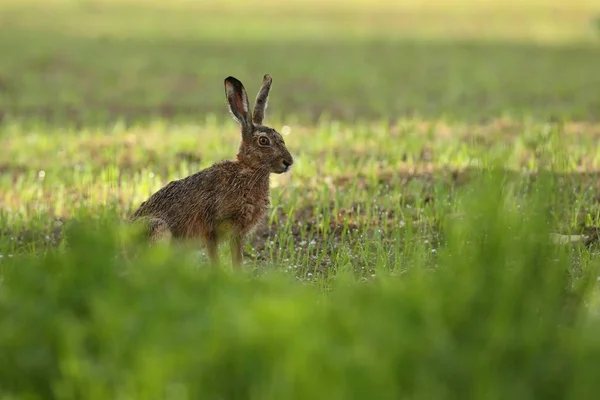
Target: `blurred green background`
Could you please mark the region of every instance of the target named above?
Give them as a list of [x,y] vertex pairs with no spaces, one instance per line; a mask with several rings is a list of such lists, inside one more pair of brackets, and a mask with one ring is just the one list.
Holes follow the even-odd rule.
[[295,116],[311,123],[323,113],[346,120],[421,116],[478,120],[506,115],[597,120],[600,107],[598,95],[600,62],[598,18],[600,7],[594,0],[555,1],[445,0],[403,1],[274,1],[135,1],[4,0],[0,6],[0,106],[4,113],[14,117],[39,118],[83,123],[108,122],[121,117],[136,120],[158,117],[202,120],[206,112],[224,116],[223,79],[232,74],[254,89],[266,72],[273,76],[278,97],[271,105],[271,115]]

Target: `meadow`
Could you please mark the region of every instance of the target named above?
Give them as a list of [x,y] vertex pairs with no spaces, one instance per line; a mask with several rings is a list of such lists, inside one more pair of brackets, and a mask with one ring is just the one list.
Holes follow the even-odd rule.
[[[247,2],[123,0],[6,0],[0,4],[0,215],[0,399],[14,399],[365,398],[552,398],[589,399],[600,390],[600,312],[598,232],[600,211],[600,6],[586,0],[476,1],[273,1]],[[222,80],[230,74],[240,79],[253,99],[266,72],[274,78],[265,122],[280,131],[296,161],[290,173],[272,176],[269,217],[246,244],[244,271],[208,266],[204,247],[146,247],[130,236],[123,222],[144,199],[167,183],[236,154],[241,134],[227,109]],[[555,244],[552,235],[581,235],[569,244]],[[222,246],[221,259],[229,260],[228,246]]]

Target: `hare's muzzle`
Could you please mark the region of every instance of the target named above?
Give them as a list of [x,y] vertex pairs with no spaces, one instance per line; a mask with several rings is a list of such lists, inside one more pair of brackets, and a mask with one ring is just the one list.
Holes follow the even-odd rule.
[[293,163],[293,159],[290,158],[289,160],[282,160],[281,165],[281,173],[284,173],[288,171],[291,167]]

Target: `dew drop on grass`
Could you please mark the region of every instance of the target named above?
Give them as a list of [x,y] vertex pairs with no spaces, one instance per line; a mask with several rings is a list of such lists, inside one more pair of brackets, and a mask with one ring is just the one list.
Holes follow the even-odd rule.
[[155,176],[156,175],[152,172],[151,171],[148,175],[150,179],[153,179]]
[[286,136],[290,134],[291,132],[291,127],[284,125],[281,131],[282,135]]
[[38,172],[38,176],[40,179],[44,179],[46,174],[44,170],[42,170]]

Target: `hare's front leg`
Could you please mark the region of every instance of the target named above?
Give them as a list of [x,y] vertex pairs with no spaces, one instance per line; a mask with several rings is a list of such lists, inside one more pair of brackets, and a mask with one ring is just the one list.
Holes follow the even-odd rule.
[[239,235],[233,235],[230,239],[230,249],[232,256],[232,262],[234,267],[238,268],[242,267],[243,263],[243,251],[244,237]]
[[215,233],[210,233],[205,239],[205,244],[206,242],[208,256],[210,261],[213,266],[219,266],[218,247],[218,242],[217,237]]

